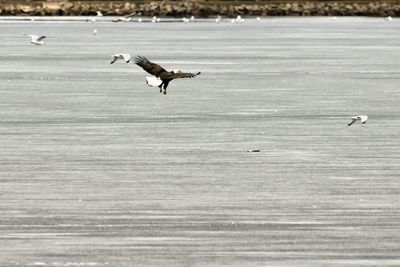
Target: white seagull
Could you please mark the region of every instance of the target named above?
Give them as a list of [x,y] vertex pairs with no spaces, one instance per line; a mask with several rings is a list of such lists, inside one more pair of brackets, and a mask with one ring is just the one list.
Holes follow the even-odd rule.
[[132,17],[128,17],[126,16],[124,17],[118,17],[118,18],[113,20],[113,22],[128,22],[132,21]]
[[235,21],[237,23],[241,23],[245,20],[239,15],[238,15]]
[[251,153],[256,152],[260,152],[260,150],[258,149],[250,149],[252,150],[247,150],[247,152]]
[[351,117],[352,121],[347,125],[350,126],[354,123],[359,120],[359,122],[360,120],[362,124],[365,124],[368,119],[368,116],[364,115],[360,115],[360,116]]
[[43,40],[44,39],[47,37],[45,36],[29,35],[27,35],[31,37],[31,39],[30,43],[37,45],[43,45],[45,44]]
[[129,62],[131,58],[132,57],[128,54],[114,54],[110,56],[112,57],[112,61],[109,63],[112,64],[119,59],[124,59],[126,63],[130,63]]

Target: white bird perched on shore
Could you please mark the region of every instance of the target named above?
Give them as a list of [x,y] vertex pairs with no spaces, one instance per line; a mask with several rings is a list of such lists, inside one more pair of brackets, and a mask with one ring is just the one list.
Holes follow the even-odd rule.
[[220,23],[222,21],[222,17],[218,15],[215,21],[217,22],[215,23]]
[[115,55],[111,55],[112,59],[113,60],[109,63],[112,64],[119,59],[124,59],[126,63],[129,63],[131,58],[132,57],[128,54],[113,54]]
[[235,21],[236,23],[240,23],[244,21],[244,19],[239,15],[238,15]]
[[354,123],[359,120],[360,122],[361,120],[362,124],[365,124],[368,119],[368,116],[364,115],[360,115],[360,116],[351,117],[352,121],[347,125],[350,126]]
[[141,23],[142,22],[142,18],[138,18],[138,23]]
[[100,11],[96,11],[97,15],[95,16],[102,17],[103,15],[101,11]]
[[259,17],[257,17],[256,20],[259,21],[262,19]]
[[46,36],[28,35],[26,35],[31,37],[31,39],[30,43],[37,45],[43,45],[45,44],[43,40],[44,38],[45,40]]
[[182,20],[184,23],[189,23],[189,19],[188,19],[185,17],[183,17]]
[[191,16],[190,21],[192,21],[192,23],[195,19],[195,17],[193,16]]
[[392,21],[393,20],[391,16],[389,16],[384,19],[387,21]]

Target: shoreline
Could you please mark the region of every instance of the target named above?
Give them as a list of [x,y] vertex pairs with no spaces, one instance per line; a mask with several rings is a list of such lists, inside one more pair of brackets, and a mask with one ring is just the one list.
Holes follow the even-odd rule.
[[257,1],[235,2],[228,1],[210,2],[187,1],[183,2],[169,1],[134,2],[120,1],[61,1],[57,2],[37,1],[31,2],[0,2],[0,16],[96,16],[98,11],[105,16],[124,16],[128,15],[143,16],[152,16],[175,17],[194,16],[203,18],[219,16],[236,17],[237,15],[246,16],[345,16],[400,17],[400,2],[391,3],[387,2],[361,2],[357,3],[324,1],[320,2],[262,2]]

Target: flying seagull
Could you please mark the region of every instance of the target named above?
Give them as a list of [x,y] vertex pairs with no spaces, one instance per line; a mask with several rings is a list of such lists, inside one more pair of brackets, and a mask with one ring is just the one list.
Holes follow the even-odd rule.
[[31,39],[30,43],[37,45],[43,45],[45,44],[43,40],[44,39],[47,37],[45,36],[29,35],[27,35],[31,37]]
[[128,22],[132,21],[132,17],[126,16],[122,17],[118,17],[118,18],[113,20],[113,22]]
[[110,56],[112,57],[112,61],[109,63],[112,64],[119,59],[124,59],[126,63],[129,63],[131,58],[132,57],[128,54],[114,54]]
[[362,124],[365,124],[368,119],[368,116],[362,115],[361,116],[357,116],[350,118],[353,120],[347,125],[350,126],[354,123],[359,120],[360,122],[361,120]]
[[262,150],[256,149],[250,149],[252,150],[247,150],[247,152],[252,153],[256,152],[260,152]]
[[[138,56],[136,57],[135,58],[135,64],[136,64],[141,67],[147,72],[155,76],[161,80],[161,83],[157,85],[160,89],[160,93],[167,94],[166,90],[170,81],[177,78],[193,78],[200,74],[202,72],[192,73],[185,73],[179,70],[171,71],[167,71],[159,65],[154,63],[150,61],[146,58],[142,56]],[[147,82],[150,86],[149,80],[147,78]],[[158,84],[158,82],[153,83]]]

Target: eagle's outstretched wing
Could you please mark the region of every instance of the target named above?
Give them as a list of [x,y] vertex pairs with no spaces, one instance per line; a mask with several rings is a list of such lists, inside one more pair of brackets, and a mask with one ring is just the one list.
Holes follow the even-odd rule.
[[141,67],[147,72],[157,77],[158,77],[163,73],[167,72],[166,70],[157,64],[153,63],[146,58],[142,56],[138,56],[136,57],[135,58],[135,64],[136,64]]
[[187,73],[180,72],[176,73],[166,73],[162,75],[162,78],[174,79],[181,78],[193,78],[200,74],[201,74],[201,72],[195,73]]

